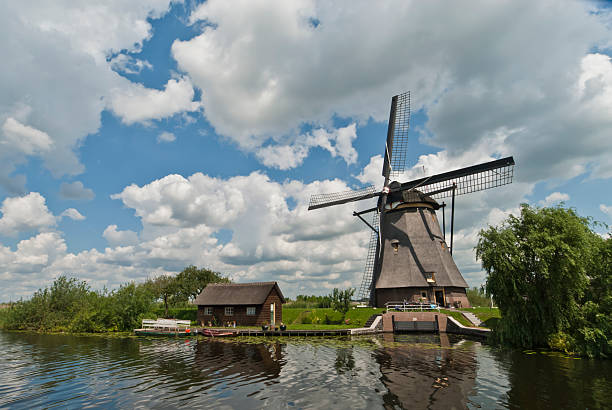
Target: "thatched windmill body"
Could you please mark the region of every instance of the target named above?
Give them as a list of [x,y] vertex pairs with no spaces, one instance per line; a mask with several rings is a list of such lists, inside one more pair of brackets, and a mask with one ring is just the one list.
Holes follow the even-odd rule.
[[[383,306],[388,302],[417,301],[421,300],[434,301],[443,306],[452,305],[470,306],[466,296],[467,285],[452,257],[454,221],[454,205],[456,196],[512,183],[514,161],[512,156],[477,165],[401,183],[391,179],[405,172],[410,118],[410,93],[393,96],[391,107],[382,174],[384,181],[383,189],[379,191],[373,186],[354,191],[314,195],[310,201],[309,210],[315,209],[378,197],[377,207],[353,213],[370,227],[372,231],[363,279],[359,291],[360,299],[369,301],[372,306]],[[435,200],[451,197],[450,246],[446,242],[445,204]],[[370,212],[374,213],[370,224],[361,216]],[[442,230],[436,212],[441,208],[443,217]]]

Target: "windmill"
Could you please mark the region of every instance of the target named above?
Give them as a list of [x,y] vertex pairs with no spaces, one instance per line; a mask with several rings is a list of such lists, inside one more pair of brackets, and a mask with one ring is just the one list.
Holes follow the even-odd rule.
[[[309,210],[321,208],[378,197],[377,206],[352,214],[359,218],[372,230],[362,283],[359,292],[359,299],[368,301],[373,306],[384,306],[386,302],[427,300],[436,302],[441,305],[454,305],[469,306],[466,294],[467,285],[452,257],[453,243],[455,197],[512,183],[514,164],[512,156],[488,162],[401,183],[392,179],[404,173],[408,148],[408,134],[410,122],[410,93],[406,92],[392,98],[382,173],[384,184],[380,192],[373,186],[357,190],[314,195],[310,199]],[[445,203],[440,204],[436,199],[451,198],[450,247],[446,241]],[[443,217],[442,230],[435,212],[441,208]],[[371,223],[362,216],[373,211]]]

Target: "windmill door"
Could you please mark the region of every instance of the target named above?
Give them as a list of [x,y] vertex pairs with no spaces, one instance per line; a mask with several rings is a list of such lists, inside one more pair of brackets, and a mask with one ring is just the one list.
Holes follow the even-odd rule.
[[436,303],[440,306],[445,306],[444,297],[444,291],[442,290],[436,290],[435,293],[435,297]]

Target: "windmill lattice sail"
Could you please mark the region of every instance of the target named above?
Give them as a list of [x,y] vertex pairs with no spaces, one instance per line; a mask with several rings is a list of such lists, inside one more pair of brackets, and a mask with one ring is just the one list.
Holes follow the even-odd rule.
[[369,186],[358,190],[354,190],[332,193],[312,195],[310,199],[308,210],[316,209],[335,205],[367,199],[379,195],[374,186]]
[[512,183],[514,167],[515,163],[512,156],[485,163],[427,177],[400,184],[399,190],[417,189],[424,193],[443,191],[430,195],[435,199],[440,199],[452,196],[452,190],[443,190],[449,188],[456,184],[455,195],[461,195],[480,191]]
[[[372,229],[371,233],[367,257],[365,263],[364,271],[362,280],[358,295],[359,300],[369,300],[370,296],[376,253],[378,241],[378,232]],[[372,218],[371,224],[374,229],[379,229],[379,216],[378,212],[374,212]]]
[[385,149],[382,175],[385,177],[392,177],[401,175],[405,170],[408,148],[408,139],[410,124],[410,93],[409,91],[393,97],[391,107],[387,137]]

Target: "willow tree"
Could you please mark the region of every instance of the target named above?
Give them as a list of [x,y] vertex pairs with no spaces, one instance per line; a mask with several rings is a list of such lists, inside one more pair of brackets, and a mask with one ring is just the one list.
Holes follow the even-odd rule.
[[499,307],[502,318],[494,332],[499,341],[523,347],[546,346],[554,334],[572,333],[572,326],[580,325],[582,301],[589,284],[589,273],[593,268],[594,257],[598,252],[602,239],[591,230],[591,220],[578,216],[574,210],[560,207],[546,208],[535,208],[522,204],[519,217],[512,215],[499,226],[480,231],[476,253],[488,275],[486,283],[487,291],[492,294]]

